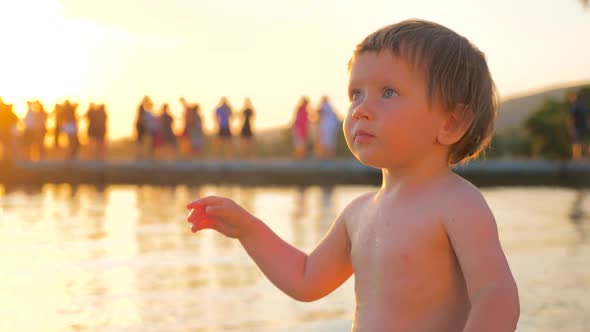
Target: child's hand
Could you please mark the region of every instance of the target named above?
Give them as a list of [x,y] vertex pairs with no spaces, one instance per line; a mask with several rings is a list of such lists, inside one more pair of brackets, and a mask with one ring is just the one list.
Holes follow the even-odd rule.
[[191,202],[186,207],[191,210],[187,219],[188,222],[192,224],[191,231],[194,233],[202,229],[209,228],[216,230],[225,235],[232,238],[241,238],[245,236],[253,224],[254,217],[240,206],[230,199],[221,197],[210,196]]

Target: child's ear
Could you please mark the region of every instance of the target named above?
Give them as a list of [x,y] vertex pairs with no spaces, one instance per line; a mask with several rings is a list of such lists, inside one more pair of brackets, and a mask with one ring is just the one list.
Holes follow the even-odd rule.
[[439,129],[437,136],[437,141],[443,145],[452,145],[458,142],[463,137],[470,127],[473,121],[473,112],[459,105],[452,111],[447,113],[445,119]]

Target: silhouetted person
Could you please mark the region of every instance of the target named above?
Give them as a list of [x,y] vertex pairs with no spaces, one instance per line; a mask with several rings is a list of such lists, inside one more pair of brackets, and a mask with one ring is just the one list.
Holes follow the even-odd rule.
[[318,129],[316,140],[316,153],[319,158],[333,158],[336,152],[337,138],[341,128],[340,122],[327,96],[323,96],[321,100],[320,105],[317,111],[317,131]]
[[216,151],[221,151],[221,155],[228,158],[231,154],[232,146],[231,120],[233,114],[226,98],[227,97],[223,97],[220,102],[219,106],[215,109],[215,117],[218,131],[216,140],[215,141],[215,147]]
[[91,154],[91,158],[95,160],[104,160],[106,153],[106,143],[107,121],[107,116],[106,109],[104,104],[96,105],[91,103],[87,112],[85,115],[88,125],[87,130]]
[[154,136],[157,130],[157,122],[154,115],[152,113],[153,104],[151,100],[148,96],[145,96],[138,107],[135,123],[136,139],[136,159],[153,158],[154,144]]
[[43,106],[38,100],[34,102],[27,102],[28,109],[24,119],[24,124],[25,126],[22,140],[24,151],[24,155],[26,159],[35,160],[33,159],[43,160],[45,156],[45,150],[44,141],[46,133],[47,112],[45,110]]
[[568,97],[570,104],[570,112],[568,120],[568,124],[572,137],[572,159],[577,160],[582,158],[584,154],[584,149],[587,156],[590,156],[590,147],[587,140],[589,139],[590,133],[589,127],[590,111],[587,105],[583,104],[579,97],[579,94],[571,93]]
[[55,104],[54,109],[52,113],[54,117],[54,130],[53,132],[54,136],[54,140],[53,140],[55,149],[60,147],[60,138],[62,130],[62,127],[64,123],[64,117],[63,106],[60,104]]
[[186,143],[187,148],[185,153],[190,157],[197,157],[201,153],[203,144],[203,127],[202,118],[200,112],[200,104],[188,104],[184,98],[180,98],[180,101],[183,106],[184,112],[183,116],[184,120],[184,126],[182,136]]
[[47,134],[47,127],[48,113],[41,102],[37,100],[36,102],[37,108],[38,124],[38,128],[37,139],[36,144],[38,144],[39,152],[39,159],[41,160],[45,159],[45,138]]
[[21,146],[23,153],[23,157],[26,159],[32,159],[31,153],[33,143],[33,139],[35,128],[35,123],[36,119],[35,118],[34,103],[31,101],[27,101],[27,111],[23,119],[24,127],[21,140]]
[[63,116],[63,123],[61,127],[61,131],[67,135],[68,141],[68,145],[66,157],[66,161],[70,161],[77,158],[79,150],[78,125],[77,121],[78,121],[76,110],[79,104],[72,103],[67,99],[62,106]]
[[242,112],[242,118],[243,120],[240,135],[240,147],[242,156],[247,157],[252,157],[253,151],[253,146],[254,142],[252,125],[255,112],[252,104],[250,98],[246,98]]
[[177,147],[177,143],[176,136],[173,130],[173,122],[174,120],[170,112],[169,104],[164,103],[161,108],[160,114],[158,118],[158,130],[156,136],[156,147],[162,151],[164,159],[168,160],[175,159],[176,155]]
[[16,157],[17,151],[16,150],[17,141],[16,143],[17,125],[19,120],[13,110],[13,105],[4,103],[0,97],[0,152],[1,160],[11,160]]
[[305,157],[306,147],[307,147],[309,130],[308,131],[309,123],[309,113],[308,115],[309,99],[306,97],[302,97],[296,109],[295,117],[292,128],[293,134],[294,155],[297,159],[301,159]]

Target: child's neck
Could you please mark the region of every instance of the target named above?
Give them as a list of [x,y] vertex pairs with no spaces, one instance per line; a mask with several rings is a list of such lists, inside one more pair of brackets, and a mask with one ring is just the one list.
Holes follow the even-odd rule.
[[387,168],[382,168],[383,179],[380,191],[384,193],[393,192],[408,191],[418,190],[427,186],[438,179],[448,176],[451,172],[448,162],[443,158],[435,155],[429,157],[425,157],[415,162],[403,166],[405,167]]

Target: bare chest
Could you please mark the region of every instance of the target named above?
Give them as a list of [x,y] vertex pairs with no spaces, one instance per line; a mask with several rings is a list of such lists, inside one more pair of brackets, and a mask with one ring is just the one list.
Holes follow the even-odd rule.
[[399,276],[406,278],[413,275],[421,275],[453,264],[452,259],[452,250],[441,220],[431,214],[421,211],[420,210],[402,209],[383,211],[378,210],[363,216],[359,215],[350,229],[351,249],[351,258],[356,277],[369,276],[373,281],[377,281],[381,278],[389,278]]

